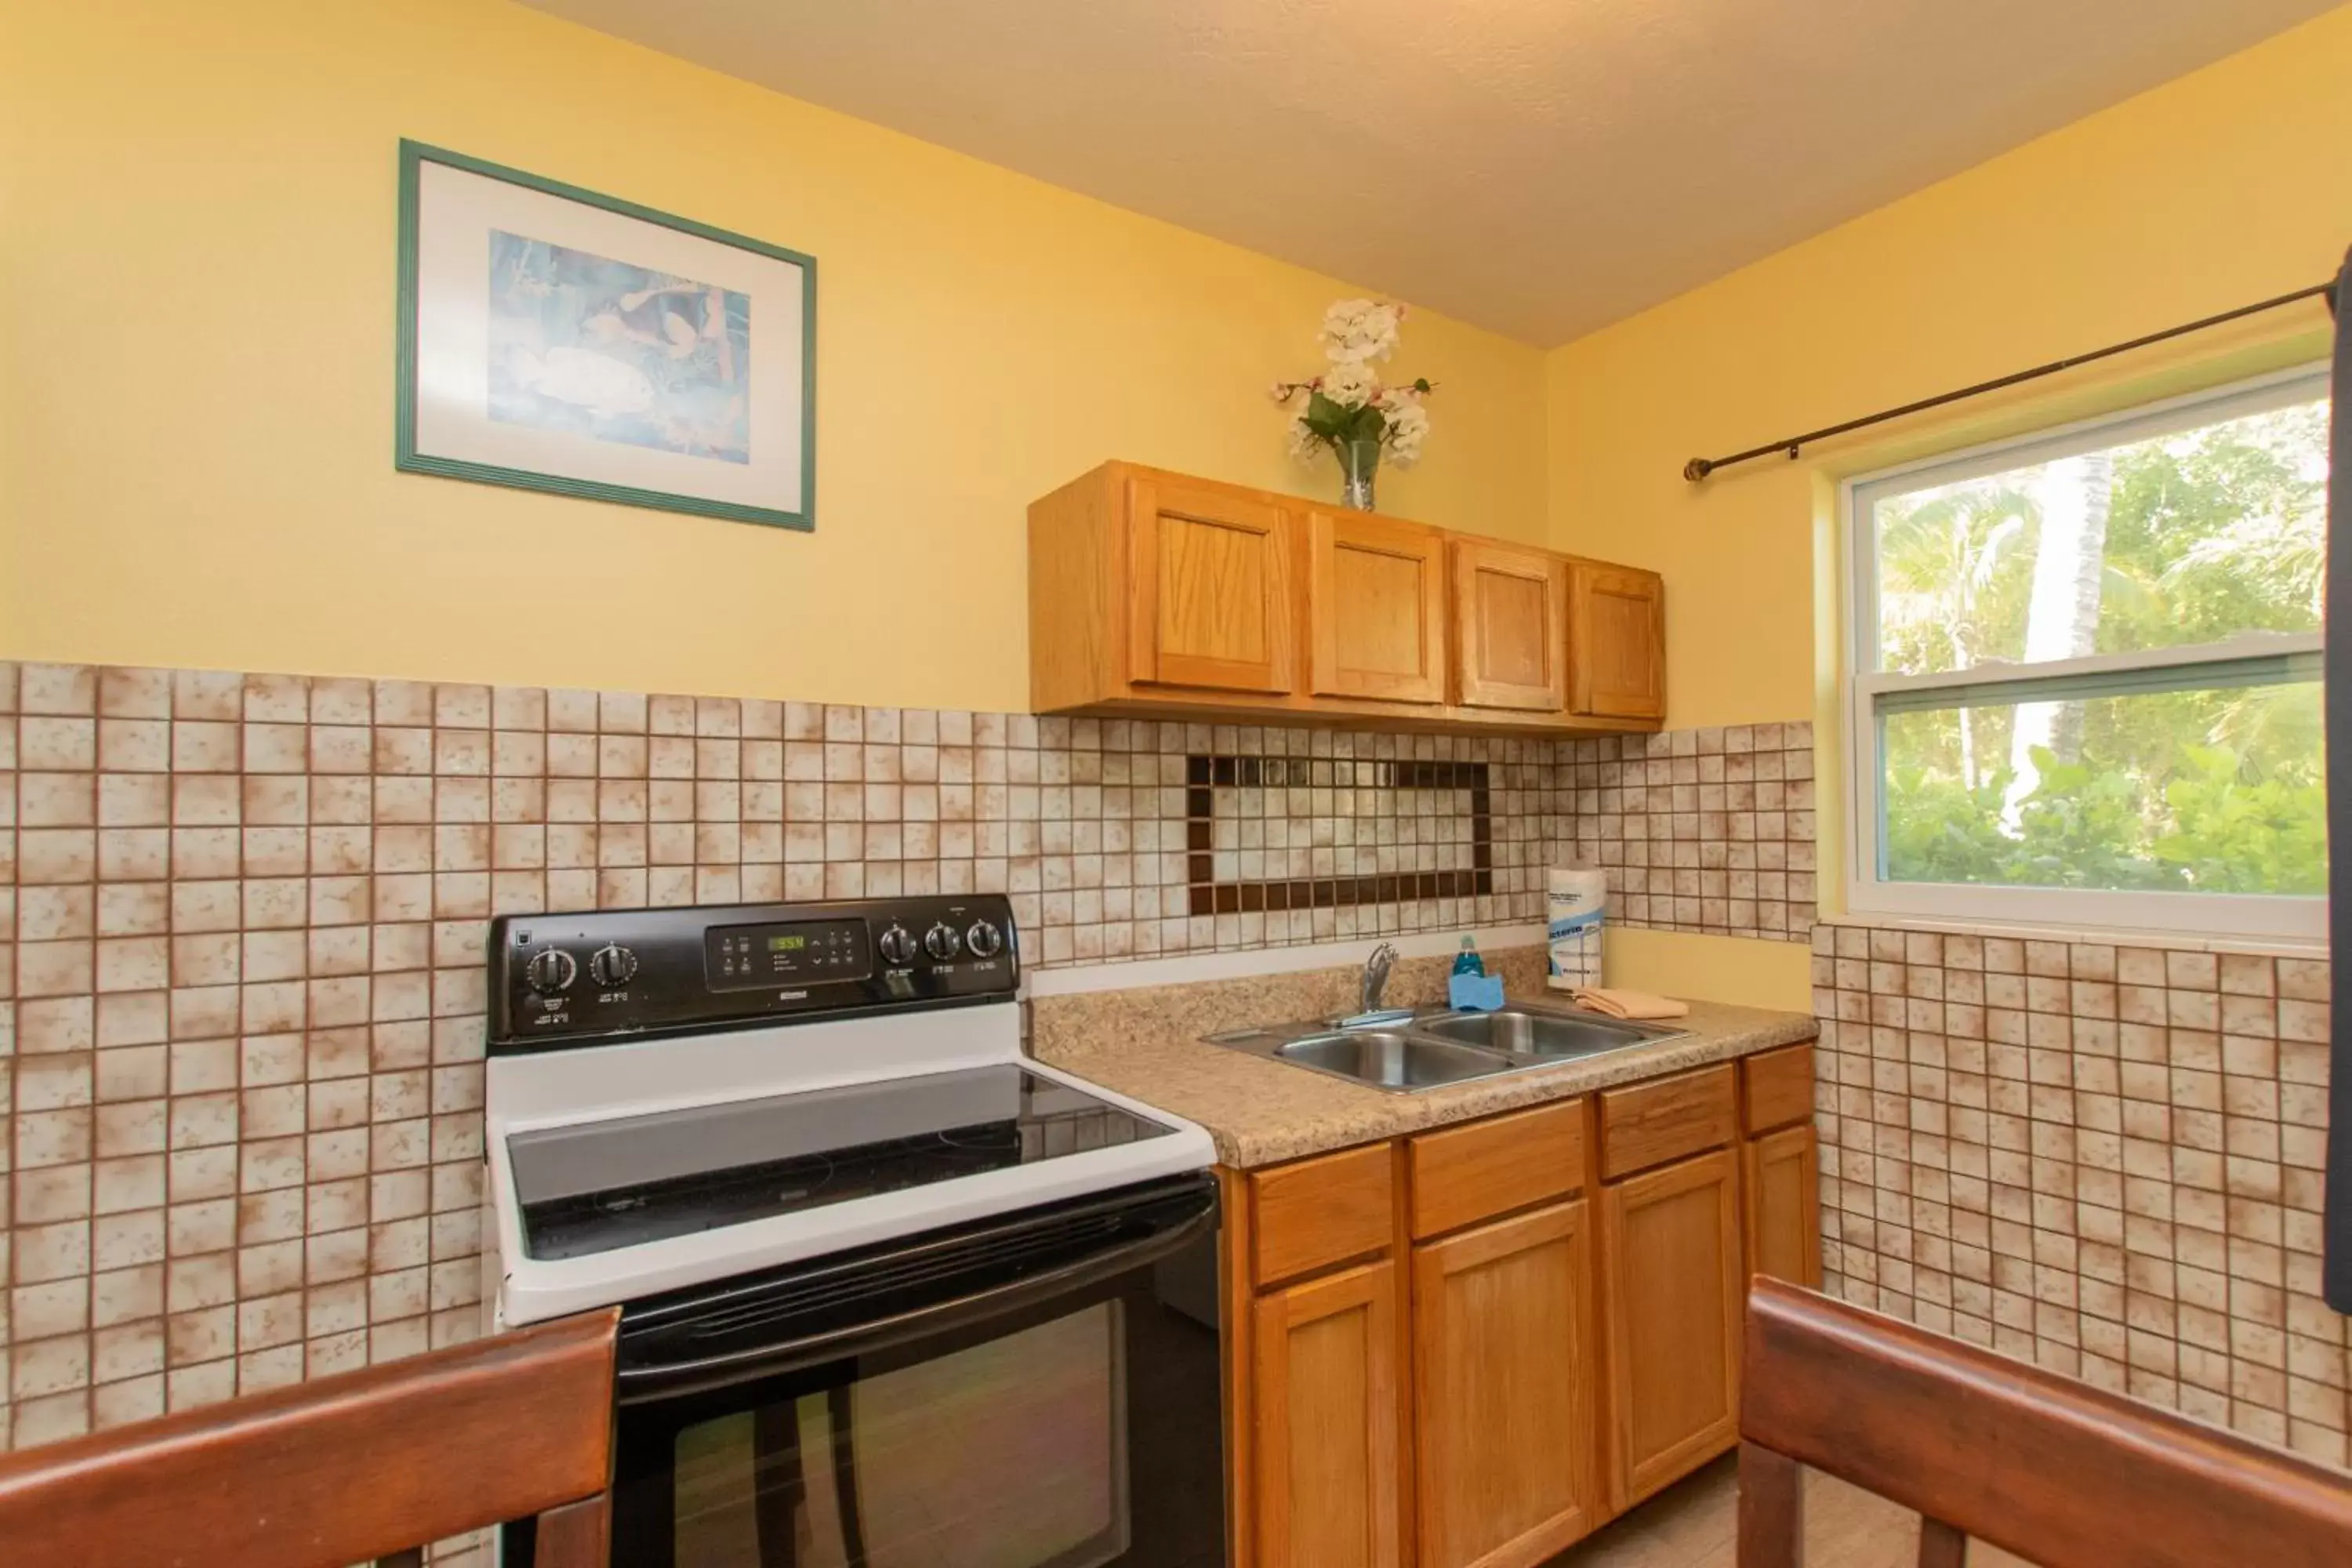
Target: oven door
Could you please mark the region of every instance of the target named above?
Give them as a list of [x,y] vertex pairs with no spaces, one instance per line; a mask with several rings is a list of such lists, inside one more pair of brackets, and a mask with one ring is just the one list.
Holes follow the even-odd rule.
[[[1206,1173],[1147,1184],[703,1288],[626,1308],[621,1330],[613,1561],[628,1568],[1204,1568],[1226,1561],[1214,1183]],[[508,1562],[529,1559],[509,1526]]]

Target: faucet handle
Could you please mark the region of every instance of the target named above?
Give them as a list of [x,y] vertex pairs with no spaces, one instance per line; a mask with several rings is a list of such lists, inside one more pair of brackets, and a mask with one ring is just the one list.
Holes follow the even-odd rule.
[[1387,979],[1398,954],[1392,944],[1382,941],[1367,957],[1361,979],[1360,999],[1363,1012],[1370,1013],[1379,1009]]

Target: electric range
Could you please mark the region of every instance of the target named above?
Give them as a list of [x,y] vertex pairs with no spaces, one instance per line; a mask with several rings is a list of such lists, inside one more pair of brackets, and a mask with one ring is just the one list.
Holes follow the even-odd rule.
[[[1024,1057],[1020,1042],[1018,933],[1003,896],[961,895],[812,905],[735,906],[500,917],[489,931],[485,1297],[496,1328],[619,1304],[614,1561],[646,1564],[986,1562],[1012,1568],[1206,1564],[1224,1560],[1213,1143],[1202,1129]],[[528,1528],[509,1527],[501,1544],[508,1562],[530,1560]]]

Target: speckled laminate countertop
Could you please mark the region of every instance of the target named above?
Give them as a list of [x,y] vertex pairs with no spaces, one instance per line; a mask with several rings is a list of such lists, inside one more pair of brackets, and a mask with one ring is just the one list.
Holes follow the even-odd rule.
[[[1694,1001],[1689,1017],[1668,1023],[1688,1034],[1601,1056],[1415,1092],[1392,1093],[1202,1041],[1207,1033],[1332,1015],[1353,1007],[1354,971],[1338,970],[1036,999],[1032,1005],[1031,1051],[1036,1058],[1202,1125],[1213,1134],[1223,1163],[1241,1169],[1265,1165],[1671,1073],[1816,1037],[1816,1020],[1806,1015]],[[1448,959],[1401,964],[1389,996],[1395,1005],[1428,1005],[1441,995]],[[1489,955],[1513,997],[1541,996],[1539,949]]]

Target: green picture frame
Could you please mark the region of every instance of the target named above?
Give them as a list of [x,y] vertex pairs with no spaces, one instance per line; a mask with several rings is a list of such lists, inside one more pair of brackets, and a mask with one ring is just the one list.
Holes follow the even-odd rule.
[[[809,255],[618,198],[405,138],[400,142],[394,459],[398,470],[805,531],[814,529],[816,261]],[[641,303],[655,293],[683,295],[678,310],[703,314],[702,330],[656,300],[658,319],[682,341],[674,345],[629,325],[609,306],[596,325],[635,340],[618,346],[658,365],[663,355],[728,360],[730,346],[741,354],[743,391],[709,423],[673,439],[650,402],[663,395],[621,357],[556,348],[546,356],[570,375],[562,384],[531,355],[530,403],[577,416],[572,424],[626,429],[636,434],[555,434],[508,426],[552,462],[576,453],[581,471],[568,472],[527,461],[493,461],[453,448],[492,446],[504,437],[493,399],[488,411],[447,399],[428,413],[419,410],[428,352],[419,338],[429,309],[419,299],[429,267],[425,180],[434,166],[587,207],[612,218],[585,219],[611,229],[613,218],[668,232],[646,240],[632,255],[692,256],[673,236],[742,252],[798,272],[796,324],[760,342],[772,358],[775,340],[798,346],[798,375],[752,380],[751,326],[761,296],[690,279],[744,271],[744,263],[715,254],[691,272],[630,268],[656,286],[625,296]],[[716,493],[696,494],[614,477],[634,464],[683,473],[705,463]],[[610,269],[622,265],[605,258],[625,246],[604,245],[601,255],[493,231],[491,252],[475,251],[482,274],[494,274],[498,243],[528,246]],[[772,433],[797,430],[797,447],[787,463],[754,464],[761,427]],[[486,322],[476,363],[457,368],[500,385],[506,372],[494,365],[496,331]],[[740,446],[695,443],[719,421],[744,435]],[[744,489],[772,483],[796,493],[762,505],[742,499]],[[758,269],[777,286],[765,291],[782,300],[795,292],[782,270]],[[772,298],[757,319],[764,328],[781,314]],[[466,309],[440,302],[451,291],[440,289],[430,310],[446,312]],[[693,387],[707,402],[726,389]],[[792,441],[779,434],[766,448],[790,448]],[[446,384],[446,366],[436,366],[433,385]],[[757,400],[763,395],[787,403],[782,410]],[[797,410],[787,404],[796,384]],[[436,330],[436,346],[452,336]]]

